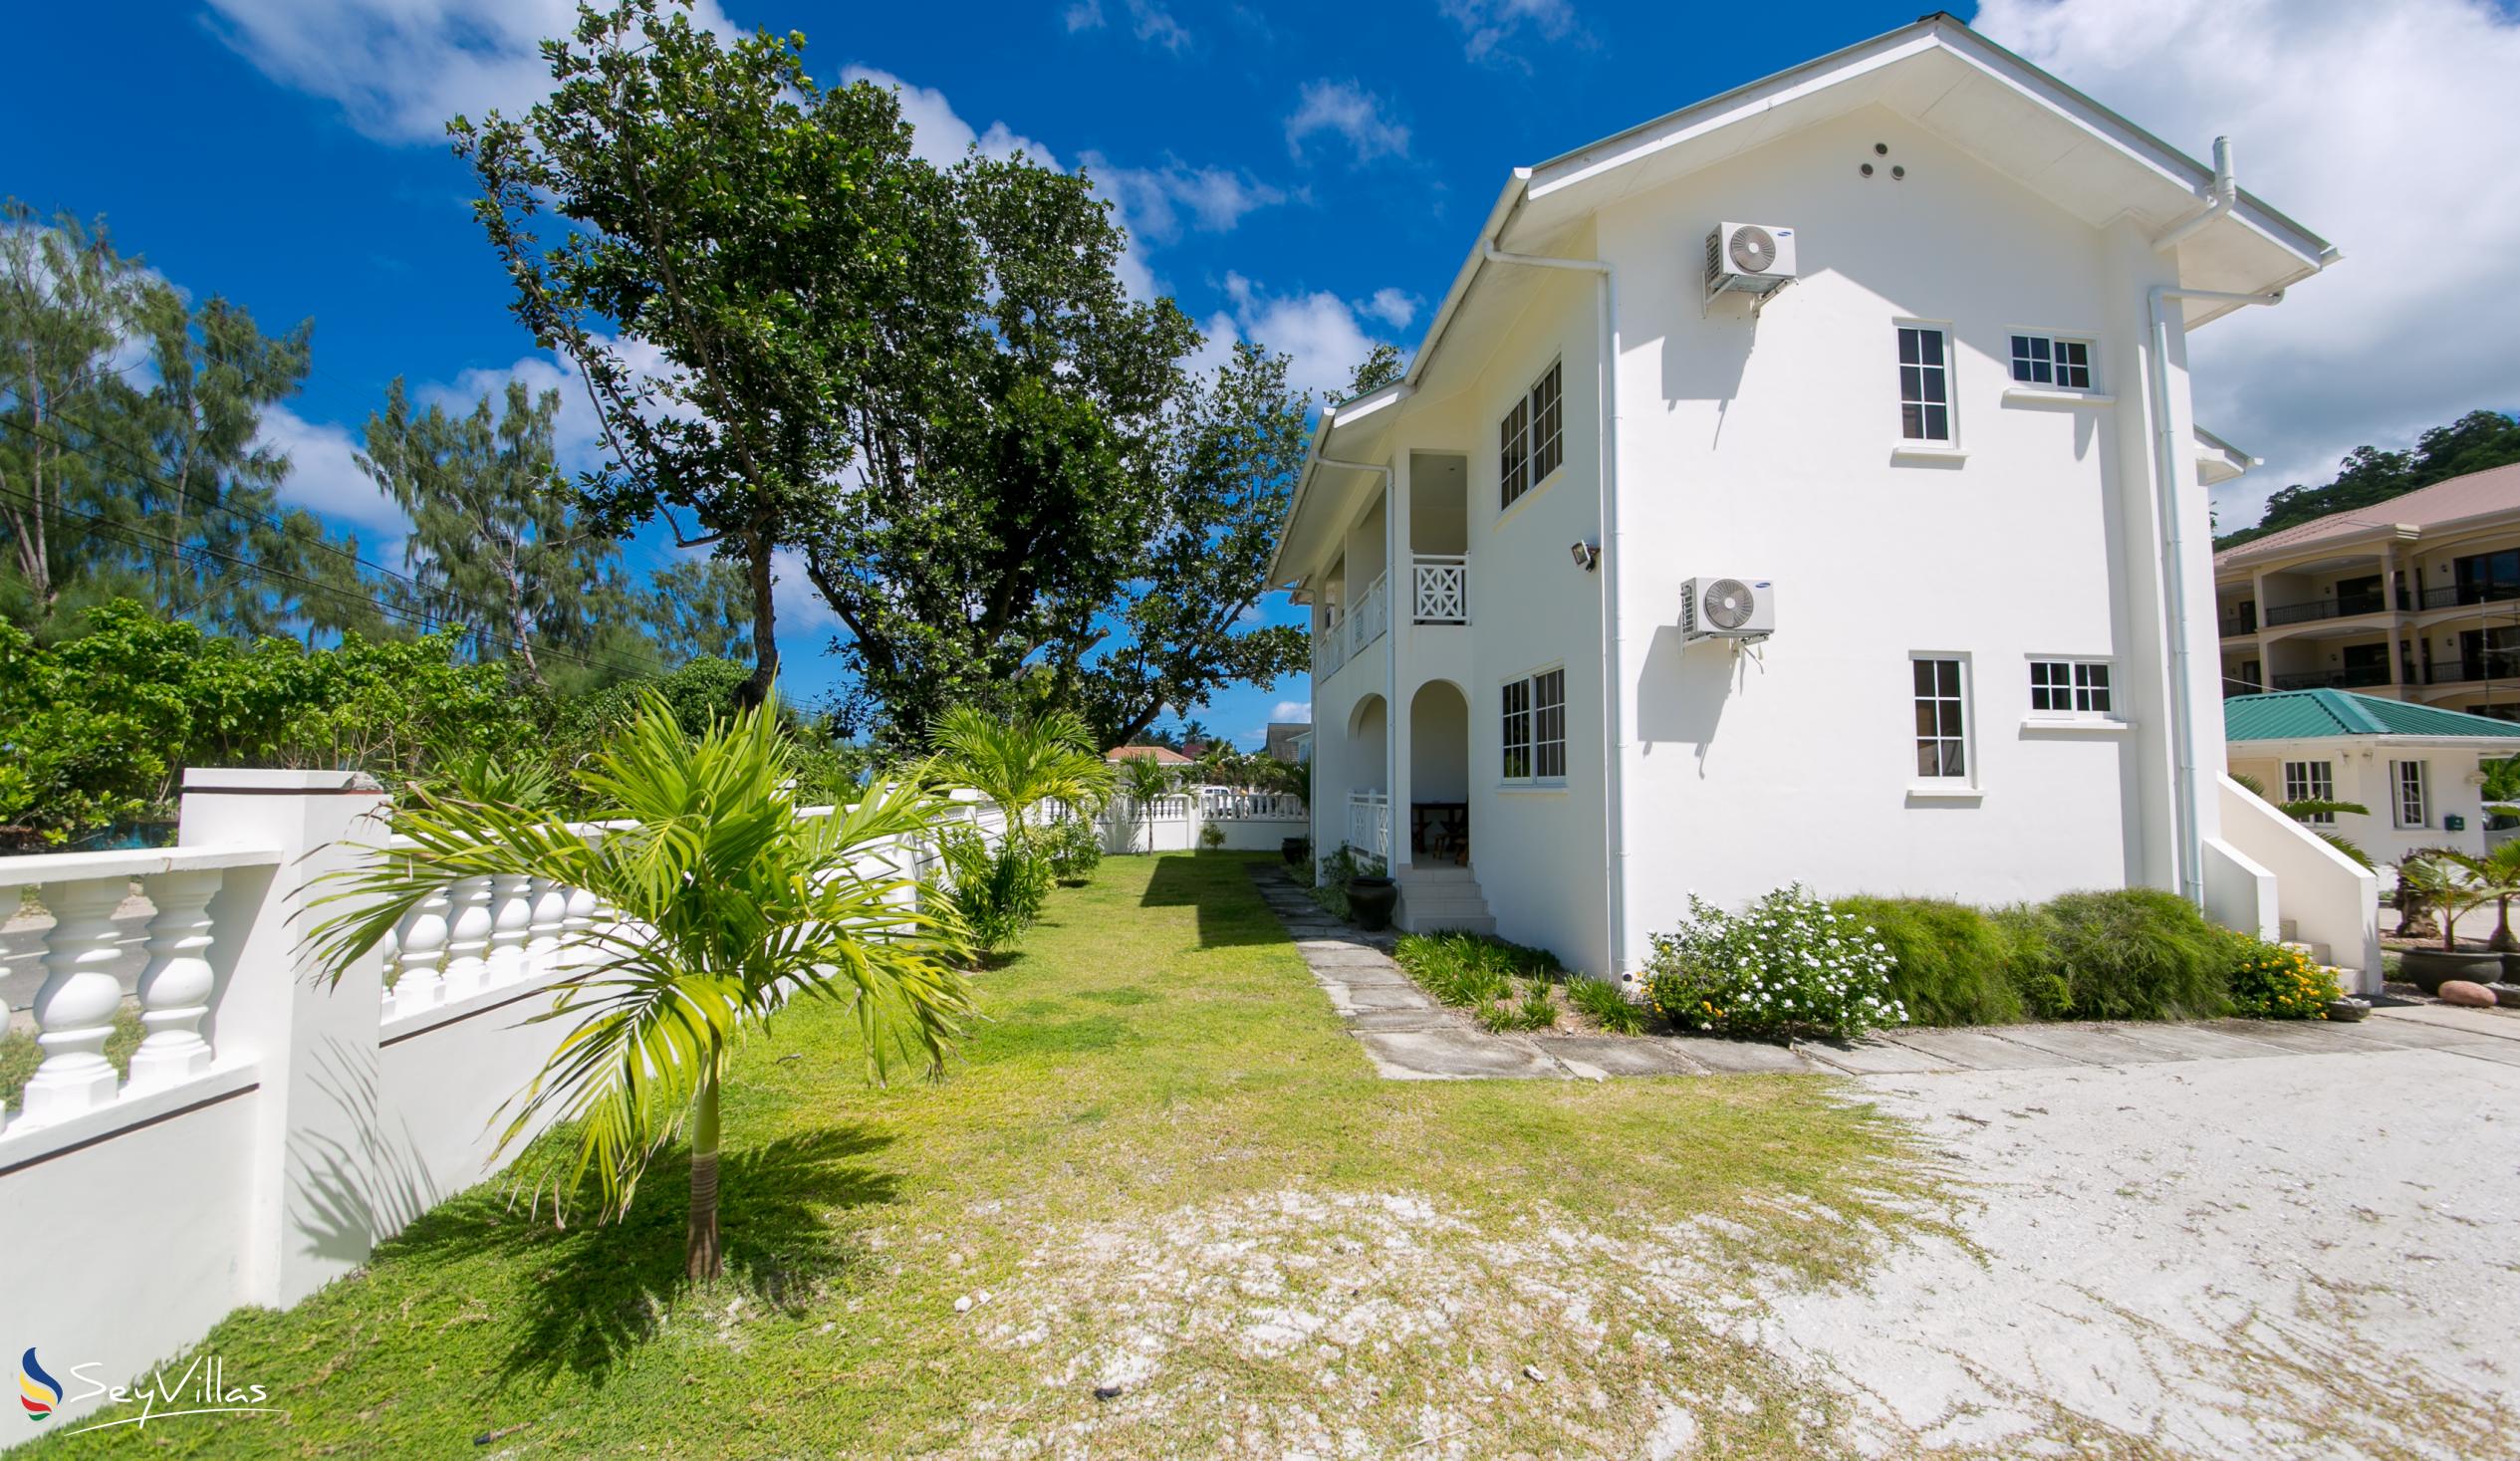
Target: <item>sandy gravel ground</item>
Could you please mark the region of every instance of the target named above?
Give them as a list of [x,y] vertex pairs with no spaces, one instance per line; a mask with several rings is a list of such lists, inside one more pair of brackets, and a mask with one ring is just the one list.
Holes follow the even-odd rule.
[[1810,1367],[1850,1394],[1856,1445],[1877,1455],[1947,1447],[1988,1453],[2500,1457],[2520,1455],[2520,1064],[2452,1051],[2413,1050],[2085,1070],[1887,1076],[1858,1083],[1863,1095],[1920,1125],[1972,1190],[1958,1239],[1903,1244],[1858,1290],[1776,1295],[1743,1332],[1790,1367]]

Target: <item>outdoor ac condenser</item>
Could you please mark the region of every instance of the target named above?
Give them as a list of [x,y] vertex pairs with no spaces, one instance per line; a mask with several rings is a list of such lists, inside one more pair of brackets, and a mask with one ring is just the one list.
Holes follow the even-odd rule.
[[1774,593],[1770,580],[1713,577],[1692,579],[1684,585],[1680,623],[1684,643],[1707,638],[1762,639],[1774,632]]
[[1705,243],[1704,290],[1707,299],[1728,291],[1763,297],[1793,280],[1797,270],[1795,230],[1789,227],[1723,221],[1707,235]]

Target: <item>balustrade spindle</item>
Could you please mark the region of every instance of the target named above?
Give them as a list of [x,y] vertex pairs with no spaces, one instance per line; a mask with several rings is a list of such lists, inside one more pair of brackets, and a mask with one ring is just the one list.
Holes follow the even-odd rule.
[[531,932],[533,878],[522,874],[502,874],[495,879],[494,921],[488,960],[488,978],[491,984],[504,984],[521,978],[525,971],[525,947]]
[[591,890],[575,887],[567,889],[566,915],[563,926],[570,946],[565,954],[572,965],[590,962],[599,956],[596,952],[582,941],[596,924],[600,901]]
[[536,878],[526,953],[529,968],[538,973],[554,967],[561,945],[561,936],[566,923],[570,891],[553,879]]
[[398,976],[391,992],[389,1015],[403,1015],[421,1011],[436,1005],[445,991],[445,979],[439,970],[449,951],[451,900],[445,891],[436,891],[419,901],[402,922],[397,939]]
[[173,1086],[209,1070],[214,1053],[199,1029],[208,1012],[216,977],[207,956],[216,932],[207,905],[220,888],[224,875],[215,869],[162,873],[143,880],[156,913],[149,926],[148,961],[137,988],[146,1033],[130,1060],[128,1090],[142,1092]]
[[117,878],[46,885],[42,898],[57,920],[48,938],[44,962],[49,974],[36,996],[34,1008],[44,1060],[26,1086],[21,1124],[45,1124],[75,1115],[112,1100],[119,1079],[103,1053],[122,999],[122,987],[111,969],[120,957],[114,913],[126,894],[126,881]]
[[442,995],[448,1003],[465,998],[486,987],[489,971],[487,959],[494,923],[491,907],[494,890],[489,875],[464,878],[455,884],[450,897],[455,911],[450,924]]

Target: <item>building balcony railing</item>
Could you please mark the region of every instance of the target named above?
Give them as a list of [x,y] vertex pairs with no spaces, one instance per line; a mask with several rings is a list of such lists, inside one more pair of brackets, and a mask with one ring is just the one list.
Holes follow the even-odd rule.
[[2279,691],[2324,688],[2360,688],[2389,685],[2392,681],[2387,666],[2362,666],[2303,674],[2276,675],[2272,677],[2272,688]]
[[2265,622],[2271,626],[2382,612],[2388,609],[2388,600],[2383,594],[2359,594],[2309,603],[2269,608],[2265,612]]
[[2223,614],[2219,618],[2219,634],[2225,638],[2238,637],[2254,634],[2258,626],[2254,614]]
[[1389,862],[1390,807],[1387,792],[1350,792],[1348,796],[1349,826],[1347,844],[1361,857],[1371,857],[1386,868]]
[[2492,681],[2520,684],[2520,652],[2502,652],[2462,658],[2455,661],[2427,666],[2423,683],[2434,685]]
[[1419,555],[1412,557],[1413,588],[1412,618],[1418,624],[1465,624],[1469,623],[1467,561],[1466,555]]
[[1389,614],[1386,576],[1378,576],[1353,608],[1344,613],[1334,607],[1321,630],[1316,634],[1313,647],[1313,678],[1318,685],[1387,631]]
[[2495,583],[2442,586],[2423,590],[2419,598],[2424,610],[2520,600],[2520,585]]

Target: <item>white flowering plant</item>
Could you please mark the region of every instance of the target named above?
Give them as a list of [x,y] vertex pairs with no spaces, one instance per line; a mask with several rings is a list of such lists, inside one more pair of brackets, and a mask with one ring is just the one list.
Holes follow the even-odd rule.
[[1731,914],[1691,895],[1688,919],[1675,931],[1651,934],[1645,988],[1655,1011],[1680,1028],[1773,1038],[1803,1035],[1853,1041],[1872,1029],[1907,1023],[1905,1007],[1890,994],[1891,956],[1873,928],[1852,915],[1835,912],[1797,884],[1768,893],[1741,914]]

